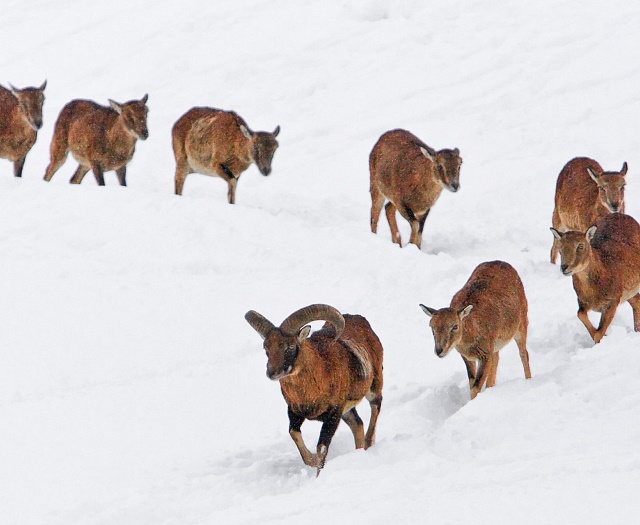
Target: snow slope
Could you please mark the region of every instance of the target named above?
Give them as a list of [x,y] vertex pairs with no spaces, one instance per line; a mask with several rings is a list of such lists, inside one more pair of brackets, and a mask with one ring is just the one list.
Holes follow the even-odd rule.
[[[626,212],[639,217],[640,8],[632,2],[577,1],[513,3],[455,0],[437,5],[412,0],[305,3],[292,1],[178,2],[134,0],[97,3],[5,0],[0,25],[2,80],[20,87],[48,81],[42,131],[27,160],[23,180],[14,180],[10,163],[0,160],[0,261],[3,271],[0,301],[0,523],[25,525],[303,523],[635,523],[640,507],[636,494],[640,483],[640,348],[628,305],[621,306],[607,337],[596,348],[575,315],[577,306],[570,280],[548,263],[554,182],[565,161],[588,154],[609,170],[630,163]],[[286,407],[277,385],[266,379],[260,339],[242,317],[253,308],[277,323],[294,310],[315,301],[367,316],[385,346],[385,388],[376,446],[356,453],[347,427],[338,428],[322,476],[304,466],[287,432]],[[437,360],[427,320],[417,303],[444,307],[479,262],[506,259],[520,271],[530,303],[529,347],[533,378],[526,382],[514,343],[502,350],[497,386],[469,403],[465,369],[458,356]],[[383,216],[377,237],[369,232],[368,154],[380,134],[394,127],[408,128],[434,147],[459,147],[463,158],[460,193],[443,195],[426,222],[423,248],[393,246]],[[56,115],[73,98],[129,100],[149,93],[149,140],[139,143],[123,189],[109,172],[106,188],[97,188],[90,175],[80,187],[66,184],[76,166],[70,159],[48,185],[42,181]],[[220,180],[190,175],[182,199],[173,195],[172,123],[194,104],[234,109],[257,131],[282,127],[272,175],[266,179],[252,166],[240,179],[235,206],[226,205],[226,185]],[[309,446],[316,441],[320,425],[308,421],[303,428]],[[410,229],[400,220],[405,242]]]

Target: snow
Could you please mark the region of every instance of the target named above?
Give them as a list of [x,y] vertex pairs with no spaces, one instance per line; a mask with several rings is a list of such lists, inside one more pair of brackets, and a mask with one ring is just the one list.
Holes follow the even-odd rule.
[[[514,3],[455,0],[438,5],[416,1],[305,2],[248,0],[224,3],[118,0],[100,3],[6,0],[1,23],[3,85],[39,85],[47,78],[44,126],[26,162],[23,180],[13,179],[11,163],[0,159],[0,261],[2,265],[0,359],[0,523],[27,525],[306,523],[633,523],[640,509],[639,335],[634,333],[630,306],[622,304],[606,338],[595,347],[578,317],[572,282],[547,261],[553,238],[549,230],[556,177],[566,160],[586,154],[612,170],[628,161],[627,213],[639,217],[640,36],[640,8],[632,2],[575,1]],[[339,426],[321,476],[303,464],[287,431],[286,406],[277,385],[267,379],[261,340],[242,317],[253,308],[277,323],[297,308],[318,301],[367,317],[385,347],[384,399],[374,448],[356,452],[347,425]],[[444,307],[480,262],[496,259],[508,260],[522,276],[530,307],[529,348],[533,378],[525,381],[515,342],[502,349],[497,385],[470,402],[465,370],[460,357],[436,358],[427,319],[417,304]],[[368,153],[384,130],[406,127],[434,148],[459,147],[463,161],[460,192],[443,194],[426,222],[423,248],[393,246],[383,215],[376,236],[369,230]],[[67,185],[76,165],[70,158],[49,184],[42,181],[55,119],[64,104],[74,98],[124,102],[148,94],[150,139],[139,143],[123,189],[112,172],[106,174],[107,188],[98,188],[89,173],[81,186]],[[191,174],[182,197],[174,197],[170,127],[181,114],[196,104],[236,110],[255,131],[282,128],[271,177],[262,177],[253,165],[240,179],[235,207],[227,204],[222,180]],[[302,430],[309,446],[315,446],[320,424],[307,421]],[[404,242],[408,241],[409,226],[399,219]]]

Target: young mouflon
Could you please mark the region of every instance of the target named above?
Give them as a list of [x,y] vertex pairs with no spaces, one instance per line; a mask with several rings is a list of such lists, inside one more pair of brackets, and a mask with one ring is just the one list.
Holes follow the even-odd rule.
[[[640,224],[630,216],[620,213],[605,215],[585,232],[577,231],[561,232],[551,227],[561,258],[561,270],[564,275],[571,276],[579,307],[577,315],[587,329],[595,343],[599,343],[604,336],[615,315],[618,305],[625,301],[629,302],[633,310],[634,330],[640,332]],[[602,313],[597,330],[592,324],[587,315],[591,310]]]
[[502,261],[493,261],[480,264],[473,272],[463,288],[454,295],[449,306],[438,310],[421,304],[422,311],[431,318],[429,325],[433,332],[436,356],[443,358],[454,348],[459,352],[466,366],[469,381],[471,400],[476,397],[485,383],[487,387],[495,386],[500,349],[514,338],[517,344],[526,379],[531,378],[529,355],[527,350],[528,306],[523,285],[517,272],[511,265]]

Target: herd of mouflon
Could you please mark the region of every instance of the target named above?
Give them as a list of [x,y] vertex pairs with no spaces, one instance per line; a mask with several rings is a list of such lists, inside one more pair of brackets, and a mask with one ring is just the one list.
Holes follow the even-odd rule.
[[[316,468],[318,474],[323,467],[332,437],[342,419],[353,432],[356,448],[369,448],[375,441],[376,422],[382,405],[383,346],[367,320],[359,315],[342,314],[330,305],[314,304],[295,311],[277,327],[254,310],[244,316],[262,338],[267,355],[267,377],[279,383],[288,408],[291,435],[305,464]],[[561,273],[571,277],[578,301],[578,315],[596,344],[601,341],[613,319],[618,305],[627,300],[632,307],[635,331],[640,331],[640,224],[624,213],[625,162],[621,171],[606,171],[594,160],[585,157],[571,159],[558,175],[552,224],[553,243],[550,258],[555,265],[559,253]],[[471,400],[485,387],[495,386],[500,349],[513,339],[518,347],[526,379],[531,377],[527,346],[528,306],[523,284],[516,270],[505,261],[480,263],[446,308],[419,305],[430,320],[437,357],[445,357],[454,347],[462,357],[468,374]],[[411,225],[410,243],[420,247],[425,220],[444,188],[457,193],[462,160],[458,148],[435,150],[407,130],[395,129],[382,134],[370,153],[371,231],[375,233],[383,204],[394,244],[402,245],[396,218],[396,211]],[[140,99],[122,103],[109,100],[109,107],[87,100],[73,100],[63,107],[56,121],[44,180],[49,181],[71,153],[79,164],[70,182],[78,185],[91,169],[99,186],[105,184],[103,172],[115,170],[120,184],[126,187],[126,167],[133,156],[137,139],[147,140],[148,94]],[[181,196],[187,174],[196,173],[220,177],[228,183],[228,202],[234,204],[238,177],[254,162],[261,173],[269,176],[280,127],[271,132],[254,132],[236,112],[196,106],[179,118],[171,130],[176,164],[175,193]],[[21,178],[27,154],[34,144],[41,125],[46,80],[40,87],[0,89],[0,157],[14,162],[14,175]],[[301,426],[306,419],[323,422],[315,453],[309,450],[302,439]],[[355,408],[364,397],[370,402],[371,414],[367,432]],[[590,310],[602,313],[598,327],[594,328],[587,315]],[[320,320],[326,321],[321,329],[311,334],[309,323]]]

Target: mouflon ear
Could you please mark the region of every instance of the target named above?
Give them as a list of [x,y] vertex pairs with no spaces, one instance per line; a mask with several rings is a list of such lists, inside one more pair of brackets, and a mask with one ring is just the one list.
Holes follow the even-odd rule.
[[550,229],[556,239],[561,239],[562,235],[562,233],[555,229],[551,227]]
[[110,99],[109,98],[109,103],[111,108],[115,110],[118,114],[121,114],[122,112],[122,105]]
[[624,176],[627,174],[628,166],[626,160],[623,164],[622,168],[620,172],[620,175]]
[[591,169],[592,168],[587,167],[587,171],[592,179],[597,183],[598,183],[600,174],[598,174]]
[[586,233],[586,238],[590,241],[592,240],[595,235],[597,231],[597,227],[595,226],[593,226],[589,228]]
[[471,311],[473,310],[474,306],[473,304],[469,304],[463,309],[459,312],[460,318],[461,319],[463,319],[468,316]]
[[418,305],[420,306],[422,310],[427,316],[432,317],[437,311],[436,309],[428,307],[422,304]]
[[425,157],[431,160],[434,160],[434,158],[424,147],[420,147],[420,150]]
[[309,335],[311,330],[311,326],[310,325],[306,325],[299,330],[297,338],[299,343],[306,339]]
[[248,129],[243,125],[242,124],[239,126],[241,131],[245,138],[250,139],[252,138],[252,136]]

